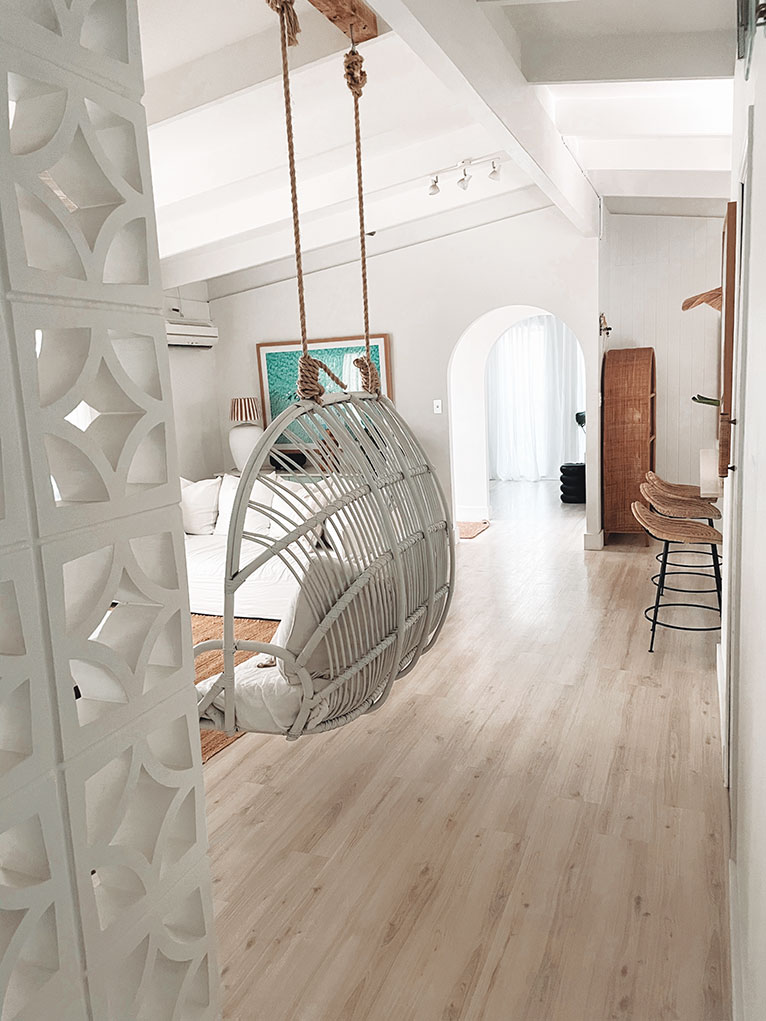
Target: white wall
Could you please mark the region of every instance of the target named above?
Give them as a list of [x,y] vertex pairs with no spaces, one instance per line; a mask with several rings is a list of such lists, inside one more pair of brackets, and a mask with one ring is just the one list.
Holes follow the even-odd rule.
[[721,315],[708,307],[681,312],[682,300],[720,283],[722,220],[716,218],[606,214],[601,253],[601,302],[612,331],[606,347],[650,346],[655,348],[657,369],[657,430],[656,465],[658,473],[669,480],[695,484],[699,482],[699,449],[716,446],[717,409],[693,404],[690,399],[696,392],[718,397],[718,358]]
[[[597,241],[580,236],[556,209],[548,208],[378,255],[369,260],[372,331],[391,333],[395,403],[421,439],[446,488],[450,484],[448,364],[459,339],[473,322],[494,309],[519,303],[541,307],[562,319],[591,350],[591,382],[597,387]],[[222,334],[217,354],[219,412],[222,428],[227,429],[226,412],[229,398],[246,384],[257,387],[256,342],[297,338],[297,317],[294,281],[282,281],[211,301],[211,313]],[[359,267],[355,262],[310,274],[305,283],[310,336],[316,337],[340,336],[359,333],[361,322]],[[434,415],[431,404],[436,397],[443,400],[446,414]],[[592,390],[592,419],[597,421],[597,392]]]
[[[216,385],[217,362],[216,349],[170,347],[168,352],[174,407],[180,473],[183,477],[195,480],[212,476],[223,468],[222,441]],[[180,314],[187,318],[205,320],[211,315],[208,299],[207,283],[201,282],[165,291],[163,304],[166,317],[174,317]]]
[[[751,80],[747,87],[739,82],[734,155],[737,182],[747,108],[752,103],[755,107],[752,162],[752,200],[750,216],[750,259],[744,270],[747,304],[743,309],[743,335],[746,339],[743,372],[745,405],[733,408],[738,424],[733,430],[735,474],[726,481],[727,506],[736,505],[734,486],[738,489],[741,502],[741,573],[729,595],[738,606],[739,613],[728,616],[739,623],[736,633],[731,635],[732,652],[731,795],[734,827],[731,876],[733,973],[735,996],[735,1021],[761,1021],[766,1011],[766,743],[766,628],[766,587],[763,580],[766,561],[766,475],[761,464],[766,448],[766,402],[762,393],[766,375],[766,344],[763,337],[766,318],[766,194],[762,185],[766,179],[766,42],[761,31],[756,39]],[[735,550],[727,550],[725,556],[735,556]]]

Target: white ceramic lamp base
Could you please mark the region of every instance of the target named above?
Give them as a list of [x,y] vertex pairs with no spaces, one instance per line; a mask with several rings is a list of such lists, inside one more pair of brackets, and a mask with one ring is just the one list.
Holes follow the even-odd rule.
[[249,457],[265,430],[260,425],[249,423],[240,423],[232,427],[229,433],[229,442],[231,453],[237,469],[243,471]]

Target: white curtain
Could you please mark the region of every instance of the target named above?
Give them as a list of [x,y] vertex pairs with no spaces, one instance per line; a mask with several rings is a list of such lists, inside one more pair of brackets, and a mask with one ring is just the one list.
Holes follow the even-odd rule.
[[575,412],[585,410],[585,372],[583,355],[576,337],[562,322],[549,314],[523,320],[501,335],[490,353],[487,364],[488,445],[490,478],[504,481],[554,479],[559,477],[560,465],[565,461],[584,461],[585,435],[575,421]]

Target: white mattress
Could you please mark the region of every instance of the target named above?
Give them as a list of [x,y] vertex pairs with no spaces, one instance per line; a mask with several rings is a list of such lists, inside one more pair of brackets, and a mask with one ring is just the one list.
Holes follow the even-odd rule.
[[[187,535],[185,537],[185,545],[191,609],[193,613],[222,616],[224,600],[224,581],[227,541],[226,535]],[[235,616],[253,618],[281,620],[292,603],[298,588],[298,582],[278,557],[271,557],[241,586],[235,598]],[[241,562],[246,563],[262,552],[262,548],[244,539]]]

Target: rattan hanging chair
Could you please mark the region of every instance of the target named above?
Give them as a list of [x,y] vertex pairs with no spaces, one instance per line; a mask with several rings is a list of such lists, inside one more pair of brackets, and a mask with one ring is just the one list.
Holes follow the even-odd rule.
[[[444,622],[452,593],[454,567],[451,524],[444,495],[427,457],[389,400],[364,393],[329,395],[322,404],[301,402],[283,412],[266,431],[242,474],[230,522],[225,587],[224,626],[224,673],[201,689],[201,726],[231,731],[255,729],[294,737],[331,730],[381,706],[396,679],[409,671],[434,642]],[[240,586],[270,559],[286,567],[297,581],[298,594],[292,614],[284,620],[271,643],[237,641],[235,633],[235,597]],[[262,678],[271,699],[283,713],[281,726],[258,725]],[[233,662],[236,649],[261,653],[258,662],[237,667],[247,678],[239,685]],[[248,530],[248,518],[270,523],[266,533]],[[204,652],[222,643],[205,642],[194,651]],[[300,467],[289,451],[298,451],[306,460]]]
[[[299,30],[291,0],[266,0],[280,15],[283,79],[302,347],[297,388],[300,399],[275,418],[260,440],[241,475],[229,525],[222,639],[196,645],[195,654],[223,648],[224,672],[198,685],[200,722],[203,728],[279,733],[291,738],[333,730],[383,705],[395,680],[407,673],[434,644],[445,620],[454,585],[453,530],[447,503],[428,457],[390,401],[380,393],[380,380],[370,350],[359,102],[366,79],[361,56],[353,45],[343,64],[354,102],[365,352],[357,361],[365,392],[325,394],[318,375],[323,371],[343,388],[344,384],[308,352],[287,52]],[[294,577],[295,600],[270,643],[236,640],[235,603],[237,591],[252,575],[272,566]],[[236,651],[260,654],[234,669]]]

